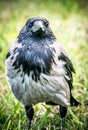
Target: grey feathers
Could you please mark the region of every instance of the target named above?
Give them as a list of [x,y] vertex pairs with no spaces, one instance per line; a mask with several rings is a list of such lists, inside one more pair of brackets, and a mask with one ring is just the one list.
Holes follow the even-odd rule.
[[63,46],[60,44],[56,42],[56,39],[51,29],[47,20],[42,18],[33,18],[28,20],[20,32],[16,41],[13,46],[8,53],[6,58],[6,72],[8,80],[11,86],[11,88],[14,94],[18,100],[20,100],[24,106],[38,103],[39,102],[53,102],[53,104],[58,104],[63,106],[67,106],[70,105],[70,95],[71,95],[70,91],[72,87],[72,72],[74,72],[74,69],[72,64],[68,57],[66,52]]
[[72,88],[73,77],[72,76],[72,72],[75,73],[75,72],[74,68],[70,59],[65,55],[64,54],[62,51],[60,56],[58,56],[58,59],[64,61],[65,63],[64,68],[66,71],[66,75],[69,76],[70,79],[68,79],[70,80],[66,79],[69,85],[70,89]]

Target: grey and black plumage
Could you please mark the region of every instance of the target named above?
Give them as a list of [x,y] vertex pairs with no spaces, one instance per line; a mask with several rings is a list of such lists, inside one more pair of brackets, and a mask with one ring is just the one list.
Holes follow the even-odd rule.
[[71,93],[72,85],[73,80],[72,75],[75,71],[70,59],[69,58],[67,53],[63,46],[59,43],[57,41],[50,27],[49,28],[49,23],[46,19],[39,17],[34,18],[28,19],[24,26],[20,32],[16,40],[11,48],[8,53],[6,59],[6,71],[7,77],[11,87],[11,89],[16,98],[23,104],[26,110],[27,117],[29,118],[29,124],[28,129],[30,129],[31,122],[34,114],[33,105],[34,105],[40,102],[46,102],[46,104],[56,105],[60,105],[60,114],[62,118],[62,129],[64,130],[65,128],[65,118],[67,111],[67,107],[71,105],[76,105],[76,107],[79,103],[73,98]]

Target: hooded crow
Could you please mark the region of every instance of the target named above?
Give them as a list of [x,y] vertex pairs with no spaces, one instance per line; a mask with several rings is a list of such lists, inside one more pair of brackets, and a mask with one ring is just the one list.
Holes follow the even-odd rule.
[[44,18],[38,17],[34,17],[36,18],[29,18],[20,32],[16,40],[13,44],[6,57],[6,74],[11,87],[11,89],[16,98],[22,103],[25,108],[27,117],[28,117],[29,121],[28,126],[28,130],[30,129],[32,119],[33,119],[34,112],[33,105],[34,105],[40,102],[45,102],[46,104],[53,105],[60,105],[60,113],[62,120],[62,130],[66,129],[65,128],[65,118],[67,111],[67,107],[71,105],[73,106],[73,105],[77,106],[79,103],[73,97],[71,93],[73,79],[71,74],[76,72],[75,71],[70,59],[69,58],[67,53],[65,49],[62,44],[58,43],[49,25],[49,22]]

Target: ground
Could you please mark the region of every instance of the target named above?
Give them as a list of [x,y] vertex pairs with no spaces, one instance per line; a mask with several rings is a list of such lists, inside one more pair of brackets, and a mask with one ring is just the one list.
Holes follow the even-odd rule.
[[[63,44],[67,50],[72,61],[75,69],[76,70],[76,74],[74,74],[73,92],[73,96],[79,101],[83,104],[79,107],[69,107],[67,115],[66,126],[67,130],[87,130],[88,120],[88,46],[88,13],[87,15],[88,9],[88,0],[67,0],[69,1],[64,0],[62,1],[58,0],[52,1],[54,0],[48,0],[50,1],[44,0],[41,1],[37,0],[33,1],[25,0],[26,1],[20,0],[12,0],[4,1],[6,0],[1,0],[0,3],[0,130],[26,130],[27,120],[24,109],[19,102],[15,99],[10,90],[6,79],[5,72],[5,60],[6,54],[9,48],[11,43],[17,36],[20,30],[28,18],[37,16],[41,16],[46,18],[50,21],[50,25],[56,36],[57,40]],[[39,104],[35,106],[35,115],[33,119],[32,126],[31,130],[59,130],[57,129],[61,127],[61,119],[59,115],[60,114],[54,114],[58,112],[58,107],[53,107],[47,106],[44,104]]]

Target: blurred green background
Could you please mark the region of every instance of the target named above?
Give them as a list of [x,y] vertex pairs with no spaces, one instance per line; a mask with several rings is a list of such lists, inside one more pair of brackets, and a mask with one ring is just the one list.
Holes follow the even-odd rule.
[[[72,61],[76,71],[76,73],[74,76],[74,84],[73,82],[74,87],[73,91],[73,95],[76,99],[82,103],[82,106],[78,107],[69,108],[67,116],[66,125],[67,130],[87,130],[88,128],[88,73],[88,0],[33,0],[0,0],[0,130],[26,130],[27,120],[24,109],[23,108],[13,96],[10,90],[6,80],[5,71],[5,58],[10,46],[11,42],[15,40],[24,24],[28,18],[39,16],[44,17],[49,20],[50,24],[51,27],[58,41],[62,43],[64,45],[68,52],[69,56]],[[61,126],[61,117],[54,113],[56,113],[58,109],[57,107],[51,107],[44,105],[39,104],[35,106],[35,115],[32,123],[32,127],[31,130],[60,130]],[[86,104],[86,106],[83,105]]]

